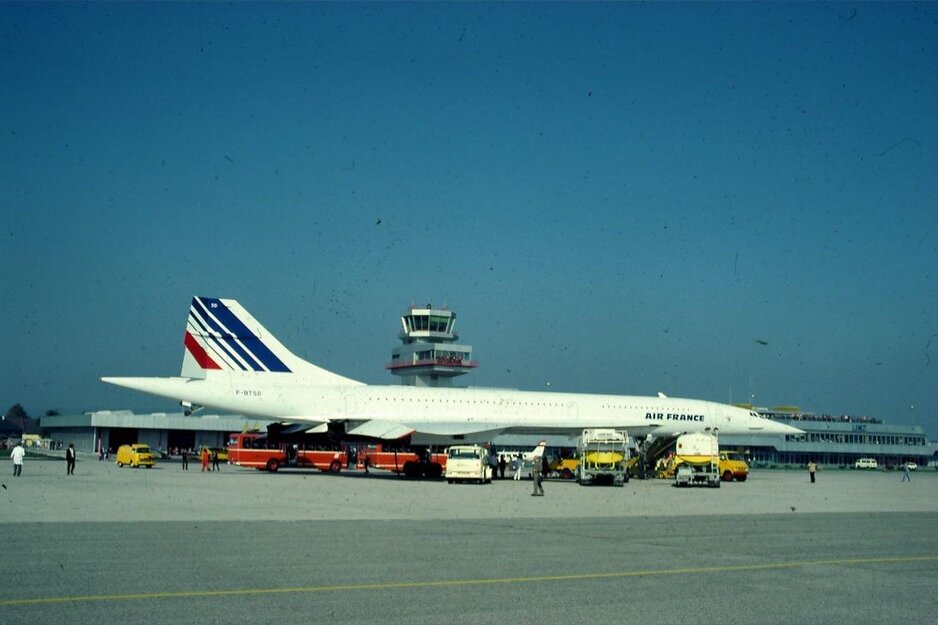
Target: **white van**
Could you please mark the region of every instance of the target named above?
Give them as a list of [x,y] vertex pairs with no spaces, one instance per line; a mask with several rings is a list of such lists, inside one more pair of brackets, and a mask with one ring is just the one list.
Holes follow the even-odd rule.
[[877,461],[873,458],[859,458],[855,463],[855,469],[876,469],[878,465],[877,466]]
[[462,481],[475,481],[481,484],[491,483],[492,473],[488,460],[488,449],[475,445],[455,445],[447,448],[446,473],[447,482],[451,484]]

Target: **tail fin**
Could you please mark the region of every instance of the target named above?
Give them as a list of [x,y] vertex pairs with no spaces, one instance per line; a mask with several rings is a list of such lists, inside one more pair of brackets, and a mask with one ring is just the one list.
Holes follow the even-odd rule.
[[220,370],[263,373],[283,373],[300,375],[314,383],[325,384],[360,384],[355,381],[322,369],[296,356],[285,347],[235,300],[201,297],[194,297],[191,303],[184,340],[185,348],[182,369],[182,377],[205,378],[208,370]]

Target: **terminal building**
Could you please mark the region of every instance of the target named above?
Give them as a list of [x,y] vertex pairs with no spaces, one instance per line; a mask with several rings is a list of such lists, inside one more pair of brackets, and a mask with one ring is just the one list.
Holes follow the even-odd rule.
[[138,414],[125,410],[112,411],[103,410],[72,415],[45,416],[40,418],[40,429],[43,437],[51,441],[67,444],[73,443],[78,452],[97,453],[102,450],[116,451],[123,444],[143,443],[165,453],[176,453],[176,450],[226,446],[229,433],[258,430],[263,431],[274,421],[243,418],[239,415],[211,415],[187,416],[182,413],[164,413]]
[[871,417],[817,415],[794,409],[762,409],[756,409],[764,416],[803,430],[804,434],[781,437],[753,436],[720,436],[721,447],[732,448],[745,453],[756,466],[789,465],[805,465],[812,460],[818,464],[837,466],[852,466],[859,458],[874,458],[881,467],[898,466],[906,462],[914,462],[922,467],[938,461],[938,446],[930,442],[922,428],[915,425],[889,424]]

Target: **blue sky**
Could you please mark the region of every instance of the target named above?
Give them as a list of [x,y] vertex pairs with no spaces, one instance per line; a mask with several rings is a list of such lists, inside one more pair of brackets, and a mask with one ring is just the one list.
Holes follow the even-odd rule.
[[868,415],[905,423],[913,420],[938,439],[938,206],[938,5],[913,3],[679,4],[340,4],[0,3],[0,182],[3,356],[0,366],[0,405],[22,403],[31,414],[99,409],[173,410],[170,402],[103,385],[100,375],[178,375],[185,318],[192,295],[236,298],[287,345],[322,366],[370,383],[396,383],[383,367],[397,341],[400,314],[411,304],[447,305],[459,313],[458,329],[481,364],[466,383],[525,389],[684,396],[764,405],[793,404],[818,413]]

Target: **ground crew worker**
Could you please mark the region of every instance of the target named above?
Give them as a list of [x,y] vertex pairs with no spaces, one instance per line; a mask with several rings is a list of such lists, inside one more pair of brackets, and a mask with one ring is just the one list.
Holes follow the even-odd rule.
[[532,492],[532,496],[544,496],[544,491],[542,485],[544,474],[544,457],[535,457],[532,469],[532,477],[534,484],[534,492]]

